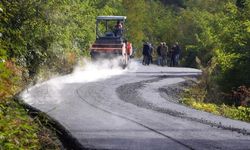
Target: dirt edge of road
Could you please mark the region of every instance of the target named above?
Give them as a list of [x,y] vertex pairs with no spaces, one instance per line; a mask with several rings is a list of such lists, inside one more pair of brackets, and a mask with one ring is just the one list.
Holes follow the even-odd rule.
[[190,88],[190,87],[195,85],[196,83],[197,85],[197,80],[193,78],[185,78],[185,80],[186,81],[175,84],[167,85],[160,88],[158,90],[161,96],[166,100],[173,102],[180,103],[181,101],[181,96],[185,89]]
[[[127,103],[130,103],[139,107],[147,109],[151,109],[151,110],[170,115],[174,117],[177,117],[191,121],[193,121],[208,125],[214,127],[220,128],[226,130],[232,131],[240,133],[244,135],[250,135],[250,131],[243,129],[235,127],[223,125],[221,122],[215,122],[208,120],[204,118],[196,118],[180,112],[162,107],[156,105],[147,101],[143,100],[138,92],[138,90],[145,88],[145,84],[156,82],[157,82],[166,78],[167,77],[156,77],[156,78],[148,80],[146,80],[138,82],[125,84],[117,88],[116,91],[120,99]],[[192,78],[186,77],[184,82],[182,82],[161,87],[158,90],[159,94],[166,100],[174,103],[178,103],[180,105],[184,105],[180,103],[180,96],[176,96],[181,94],[184,90],[184,89],[196,84],[196,81]],[[186,106],[187,108],[195,110],[193,108]]]

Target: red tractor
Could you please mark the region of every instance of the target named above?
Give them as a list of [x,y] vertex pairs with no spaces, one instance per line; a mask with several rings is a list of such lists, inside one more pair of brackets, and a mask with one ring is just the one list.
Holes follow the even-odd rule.
[[124,69],[127,65],[129,59],[132,54],[132,45],[128,42],[125,39],[125,29],[124,25],[125,25],[126,16],[98,16],[96,20],[96,39],[95,43],[91,46],[90,53],[92,60],[106,59],[119,58],[122,66]]

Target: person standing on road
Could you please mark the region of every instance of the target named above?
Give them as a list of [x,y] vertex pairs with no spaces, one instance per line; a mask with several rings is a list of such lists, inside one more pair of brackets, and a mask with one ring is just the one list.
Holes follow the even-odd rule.
[[130,58],[131,54],[132,56],[133,51],[132,47],[132,43],[131,43],[126,40],[124,40],[123,47],[122,48],[122,52],[125,64],[128,64],[128,62]]
[[153,64],[153,56],[152,58],[153,51],[153,47],[151,43],[147,43],[149,44],[149,63]]
[[179,66],[179,60],[181,52],[181,49],[178,42],[176,42],[175,46],[176,44],[175,51],[175,57],[174,58],[175,66]]
[[179,58],[181,53],[181,49],[178,42],[176,42],[172,48],[171,64],[171,66],[175,67],[179,65]]
[[167,65],[167,59],[168,47],[164,41],[163,43],[163,47],[161,49],[162,60],[162,64],[160,65],[164,66]]
[[159,46],[157,48],[157,65],[161,65],[162,63],[162,57],[161,50],[163,47],[163,42],[161,42]]
[[147,42],[143,44],[143,65],[149,65],[150,57],[150,47],[148,42]]
[[125,39],[126,47],[126,52],[129,57],[131,56],[133,52],[132,43],[131,43],[126,40]]
[[170,51],[170,66],[173,67],[175,66],[175,59],[174,61],[175,57],[175,51],[176,47],[175,49],[176,45],[174,44]]

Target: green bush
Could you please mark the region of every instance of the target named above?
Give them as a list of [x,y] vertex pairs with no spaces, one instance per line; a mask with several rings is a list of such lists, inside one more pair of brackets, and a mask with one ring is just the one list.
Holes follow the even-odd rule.
[[90,44],[95,40],[95,18],[99,15],[113,15],[119,11],[121,0],[92,1],[94,0],[74,1],[41,1],[27,0],[23,1],[15,0],[1,0],[0,5],[1,10],[0,13],[0,77],[0,150],[5,149],[59,149],[58,143],[54,143],[55,139],[39,124],[28,116],[27,112],[18,104],[13,101],[12,97],[32,81],[37,78],[48,79],[51,72],[57,74],[63,74],[71,72],[80,55],[88,56]]
[[182,103],[187,105],[193,108],[204,111],[212,113],[217,115],[221,115],[225,117],[227,117],[233,119],[240,120],[248,122],[250,122],[250,108],[248,107],[241,107],[243,106],[235,107],[229,106],[222,104],[224,105],[218,105],[210,103],[206,103],[197,101],[193,98],[189,98],[184,98],[182,99]]

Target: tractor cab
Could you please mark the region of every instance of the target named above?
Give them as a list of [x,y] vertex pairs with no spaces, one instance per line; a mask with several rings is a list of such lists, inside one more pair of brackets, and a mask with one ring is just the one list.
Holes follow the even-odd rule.
[[126,16],[98,16],[96,19],[96,39],[95,43],[91,46],[90,52],[91,58],[92,60],[105,59],[110,59],[117,58],[120,60],[120,64],[124,69],[128,65],[130,56],[131,56],[133,51],[132,48],[132,44],[126,41],[125,38],[125,24]]
[[113,57],[123,56],[122,51],[125,34],[125,24],[126,16],[98,16],[96,19],[96,39],[95,43],[91,46],[90,53],[92,60],[96,60],[100,58],[104,59],[115,58]]
[[102,38],[123,38],[125,33],[125,24],[126,16],[98,16],[96,20],[96,37],[97,39]]

